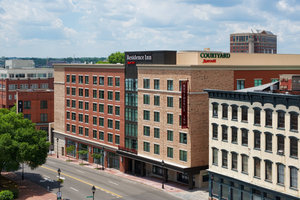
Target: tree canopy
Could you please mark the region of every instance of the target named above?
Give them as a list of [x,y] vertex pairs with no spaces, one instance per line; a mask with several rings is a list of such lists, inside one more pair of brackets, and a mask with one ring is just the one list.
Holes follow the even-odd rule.
[[12,108],[11,110],[5,109],[0,109],[0,175],[3,170],[10,171],[18,170],[21,163],[25,163],[33,169],[46,162],[47,155],[49,148],[49,142],[47,142],[46,131],[36,130],[34,125],[29,119],[24,119],[22,113],[16,113],[16,109]]
[[124,64],[125,62],[125,53],[117,52],[116,53],[112,53],[108,58],[108,62],[111,63],[115,64],[118,63]]

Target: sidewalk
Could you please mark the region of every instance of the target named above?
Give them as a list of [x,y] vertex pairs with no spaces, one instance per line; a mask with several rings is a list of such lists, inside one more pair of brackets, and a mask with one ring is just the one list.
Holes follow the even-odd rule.
[[[141,177],[135,176],[121,172],[118,170],[109,168],[105,168],[104,172],[108,173],[125,178],[129,180],[130,180],[144,184],[160,190],[163,190],[171,195],[181,198],[185,200],[208,200],[208,188],[203,188],[191,190],[188,190],[186,185],[178,184],[180,183],[169,182],[164,184],[164,189],[162,189],[162,184],[161,179],[156,178],[152,177]],[[98,167],[97,166],[96,164],[83,161],[85,167],[94,168]],[[75,160],[75,159],[68,163],[78,164],[82,162],[81,160]],[[70,158],[64,156],[60,156],[58,159],[65,160],[69,159]],[[48,156],[56,159],[56,155],[50,155]]]

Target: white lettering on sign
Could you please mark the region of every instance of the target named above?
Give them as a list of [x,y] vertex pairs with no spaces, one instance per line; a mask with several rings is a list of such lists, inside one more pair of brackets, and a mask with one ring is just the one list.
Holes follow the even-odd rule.
[[146,60],[144,61],[148,60],[152,60],[152,55],[148,55],[144,54],[146,55],[127,55],[126,59],[129,60]]

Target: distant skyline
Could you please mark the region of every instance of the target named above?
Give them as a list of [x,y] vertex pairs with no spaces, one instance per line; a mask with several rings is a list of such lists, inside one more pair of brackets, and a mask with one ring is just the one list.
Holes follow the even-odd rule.
[[229,34],[239,32],[249,32],[259,30],[268,30],[277,35],[277,48],[279,54],[300,54],[300,1],[294,0],[165,0],[52,0],[0,0],[0,56],[35,57],[106,57],[111,53],[118,51],[165,50],[202,50],[206,48],[217,51],[229,52]]

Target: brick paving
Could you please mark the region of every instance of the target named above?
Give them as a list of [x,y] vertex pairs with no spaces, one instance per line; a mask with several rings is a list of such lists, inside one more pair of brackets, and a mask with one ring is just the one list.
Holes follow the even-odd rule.
[[[207,188],[196,189],[192,190],[187,190],[187,186],[172,182],[164,183],[164,189],[162,189],[162,185],[161,180],[153,177],[141,177],[135,176],[128,174],[123,173],[118,170],[112,169],[105,169],[104,171],[107,173],[126,178],[126,179],[141,183],[142,184],[150,186],[157,189],[162,190],[174,196],[181,198],[185,200],[208,200],[208,195]],[[18,200],[56,200],[56,194],[52,193],[48,191],[44,188],[38,185],[27,180],[21,181],[21,177],[13,173],[3,173],[3,176],[7,177],[13,180],[18,183],[20,187],[19,192],[19,196]],[[85,167],[94,168],[98,166],[95,164],[84,162],[86,164]],[[82,162],[78,160],[72,160],[71,164],[78,164]],[[63,156],[59,156],[61,160],[67,160],[68,158]],[[57,159],[55,155],[50,155],[50,157]]]

